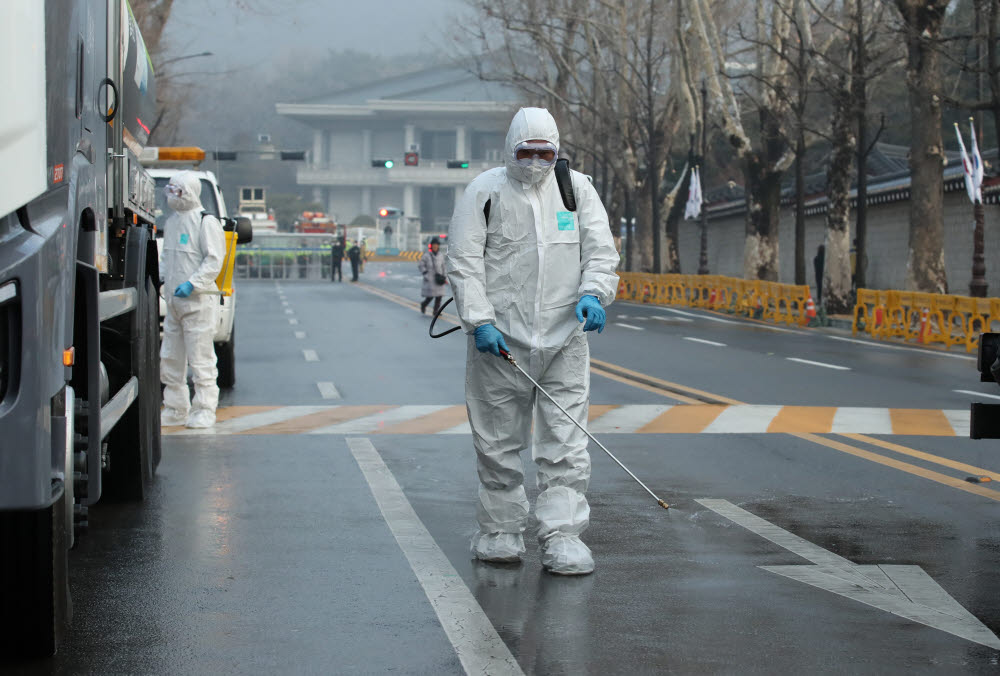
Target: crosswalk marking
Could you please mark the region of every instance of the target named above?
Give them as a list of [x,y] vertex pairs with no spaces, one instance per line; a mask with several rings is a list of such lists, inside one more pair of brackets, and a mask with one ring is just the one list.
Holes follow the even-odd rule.
[[[930,436],[967,436],[969,431],[968,411],[959,410],[750,405],[685,404],[681,405],[595,405],[590,406],[589,429],[596,434],[696,434],[757,434],[762,433],[825,434],[829,433]],[[219,408],[216,427],[208,430],[164,428],[165,435],[290,434],[470,434],[465,405],[330,405],[288,407],[248,406]]]

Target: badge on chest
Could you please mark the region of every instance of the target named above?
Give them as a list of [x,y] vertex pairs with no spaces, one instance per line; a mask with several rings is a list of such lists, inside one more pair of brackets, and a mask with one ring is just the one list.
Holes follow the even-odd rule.
[[575,218],[573,213],[569,211],[560,211],[556,213],[557,226],[559,231],[570,231],[575,230]]

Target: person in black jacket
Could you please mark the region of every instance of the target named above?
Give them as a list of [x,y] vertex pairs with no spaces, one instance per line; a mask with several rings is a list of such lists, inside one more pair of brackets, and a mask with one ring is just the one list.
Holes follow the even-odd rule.
[[336,238],[331,247],[332,266],[331,271],[331,281],[342,281],[342,268],[341,266],[344,255],[344,246],[342,238]]
[[356,242],[353,242],[347,252],[348,257],[351,263],[352,277],[351,282],[358,282],[359,269],[361,256],[361,252],[360,248]]

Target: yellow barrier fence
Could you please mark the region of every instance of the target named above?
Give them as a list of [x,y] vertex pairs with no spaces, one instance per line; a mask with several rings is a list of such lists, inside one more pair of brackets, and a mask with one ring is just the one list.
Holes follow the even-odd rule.
[[618,299],[661,305],[673,305],[742,314],[780,323],[791,324],[806,324],[811,318],[807,305],[810,298],[810,288],[806,285],[795,285],[710,275],[654,274],[620,272]]
[[976,298],[964,296],[903,291],[859,289],[853,315],[852,331],[856,335],[860,330],[878,339],[896,338],[926,344],[938,343],[947,347],[962,345],[969,352],[976,350],[980,333],[989,330],[993,320],[1000,321],[1000,298]]

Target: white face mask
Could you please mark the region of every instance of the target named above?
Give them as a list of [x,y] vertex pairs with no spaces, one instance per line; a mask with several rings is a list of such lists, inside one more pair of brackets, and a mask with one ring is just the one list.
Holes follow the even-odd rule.
[[167,194],[167,203],[170,209],[174,211],[183,211],[189,208],[185,200],[178,196],[171,194]]
[[552,168],[554,163],[548,163],[536,158],[529,162],[517,161],[527,183],[532,185],[542,180],[545,176]]

